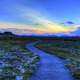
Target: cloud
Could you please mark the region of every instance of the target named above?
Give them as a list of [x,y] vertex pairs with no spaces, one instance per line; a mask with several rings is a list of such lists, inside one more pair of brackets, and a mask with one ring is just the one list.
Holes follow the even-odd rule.
[[[13,23],[7,23],[3,22],[5,23],[0,23],[0,29],[1,29],[5,28],[3,29],[10,28],[20,29],[24,30],[25,28],[25,33],[29,33],[30,31],[33,33],[39,34],[46,33],[67,33],[76,31],[78,29],[79,25],[77,25],[69,27],[65,26],[55,23],[47,18],[46,18],[44,14],[39,12],[40,11],[35,11],[34,9],[28,8],[21,6],[17,5],[14,7],[13,8],[11,11],[11,13],[15,13],[16,15],[17,16],[22,17],[20,18],[27,20],[25,21],[30,20],[35,24],[31,25],[32,24],[28,25],[26,21],[26,24],[20,24],[22,23],[17,24]],[[73,24],[75,24],[73,22],[69,21],[66,23]],[[35,25],[37,23],[40,25]],[[17,33],[20,33],[18,30]],[[9,11],[10,13],[10,8]],[[28,31],[29,29],[29,32]]]
[[68,21],[65,23],[70,24],[75,24],[75,23],[71,21]]
[[70,29],[65,26],[65,27],[56,23],[55,23],[47,18],[46,19],[43,15],[42,17],[42,14],[38,12],[31,9],[24,9],[26,8],[23,9],[19,8],[20,13],[21,11],[21,16],[23,16],[23,18],[27,19],[28,18],[32,20],[34,22],[41,24],[42,26],[37,28],[37,29],[42,30],[46,32],[53,33],[66,32],[72,31]]

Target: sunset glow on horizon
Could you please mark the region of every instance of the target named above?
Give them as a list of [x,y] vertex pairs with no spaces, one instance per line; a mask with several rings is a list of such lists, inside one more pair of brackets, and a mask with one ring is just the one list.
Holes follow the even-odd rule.
[[[20,34],[21,33],[21,34],[24,34],[25,33],[25,34],[32,34],[35,33],[35,34],[44,34],[47,33],[48,34],[49,33],[49,34],[54,34],[57,33],[58,35],[59,33],[63,33],[63,34],[70,34],[76,32],[79,29],[80,26],[79,25],[79,19],[78,22],[76,22],[76,24],[73,24],[73,22],[71,21],[70,22],[72,22],[71,24],[73,24],[73,25],[66,25],[64,24],[63,26],[62,24],[59,23],[65,22],[68,21],[68,19],[70,19],[74,21],[74,19],[77,20],[77,18],[75,18],[76,15],[78,15],[78,14],[73,14],[72,16],[71,15],[72,13],[70,13],[68,14],[68,13],[66,13],[66,11],[69,12],[72,9],[72,12],[74,7],[72,8],[71,6],[72,6],[75,2],[72,3],[72,5],[69,5],[69,6],[63,4],[65,4],[64,1],[67,2],[64,0],[61,3],[59,3],[59,0],[58,1],[54,1],[52,2],[52,1],[47,0],[47,2],[45,3],[45,6],[43,5],[44,4],[44,0],[43,3],[41,1],[38,0],[39,1],[35,0],[35,3],[34,0],[32,0],[30,1],[28,0],[26,1],[26,0],[14,0],[14,1],[10,1],[10,0],[4,0],[4,1],[1,1],[0,5],[1,7],[0,7],[0,10],[1,12],[0,12],[0,16],[1,18],[0,18],[0,29],[20,29],[21,30],[21,29],[25,31],[20,32],[17,31],[17,34]],[[65,10],[66,9],[66,11],[63,11],[61,12],[61,11],[59,11],[59,7],[60,9]],[[68,11],[69,8],[66,8],[66,7],[69,7],[70,6],[70,10]],[[53,6],[50,6],[55,3],[54,7]],[[61,7],[59,6],[60,5],[62,4],[62,6]],[[46,8],[47,8],[47,11],[46,11]],[[65,8],[64,6],[66,6]],[[75,11],[76,9],[74,9]],[[57,13],[55,14],[55,12]],[[58,16],[55,16],[58,15]],[[78,4],[76,3],[76,4]],[[5,5],[3,6],[3,5]],[[76,7],[77,8],[77,6]],[[52,9],[52,8],[54,8]],[[61,15],[59,16],[59,15]],[[69,1],[68,1],[69,2]],[[50,5],[51,4],[51,5]],[[42,6],[41,5],[42,5]],[[63,7],[64,7],[64,8]],[[55,9],[54,9],[55,8]],[[56,10],[56,11],[55,11]],[[60,13],[60,14],[59,14]],[[64,14],[65,14],[65,15]],[[61,17],[62,16],[62,17]],[[69,16],[69,17],[68,16]],[[70,17],[71,16],[71,17]],[[73,16],[74,16],[74,17]],[[74,18],[74,19],[73,19]],[[70,24],[70,23],[69,24]],[[77,35],[78,35],[78,34]]]

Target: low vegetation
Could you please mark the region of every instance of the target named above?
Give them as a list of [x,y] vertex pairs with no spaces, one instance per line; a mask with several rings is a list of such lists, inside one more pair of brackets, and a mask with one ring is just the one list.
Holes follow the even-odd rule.
[[7,39],[5,40],[0,40],[0,80],[16,80],[18,78],[22,78],[24,80],[29,80],[30,77],[36,68],[38,64],[40,59],[39,56],[32,53],[27,49],[26,48],[26,44],[25,46],[26,42],[21,41],[23,40],[17,40]]
[[80,42],[79,40],[75,40],[75,42],[73,39],[69,40],[64,39],[66,40],[60,39],[54,40],[56,39],[51,40],[47,39],[49,40],[43,40],[40,42],[36,44],[36,48],[37,47],[42,50],[53,55],[55,55],[62,59],[64,62],[66,67],[69,68],[69,69],[74,77],[75,79],[76,80],[80,80],[80,44],[79,46]]

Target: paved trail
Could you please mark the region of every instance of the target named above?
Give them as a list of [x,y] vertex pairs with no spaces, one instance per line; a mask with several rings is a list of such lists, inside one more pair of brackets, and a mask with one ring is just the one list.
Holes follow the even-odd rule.
[[73,79],[68,69],[64,67],[64,62],[63,64],[62,60],[55,56],[53,56],[49,54],[47,54],[47,53],[42,51],[39,49],[35,47],[34,46],[35,43],[31,43],[27,45],[27,48],[34,53],[35,53],[40,56],[41,60],[40,66],[38,70],[33,74],[30,80],[73,80]]

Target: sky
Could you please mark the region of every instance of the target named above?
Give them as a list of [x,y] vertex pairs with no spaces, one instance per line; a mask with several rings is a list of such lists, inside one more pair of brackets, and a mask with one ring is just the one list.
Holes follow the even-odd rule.
[[[15,32],[17,34],[32,34],[43,35],[47,35],[54,34],[59,35],[62,34],[60,35],[76,36],[74,35],[80,36],[80,27],[79,29],[80,25],[80,0],[0,0],[0,31],[3,30],[7,30],[5,29],[9,30],[8,29],[12,31],[14,29],[16,29],[12,32]],[[19,31],[20,29],[20,33]]]

